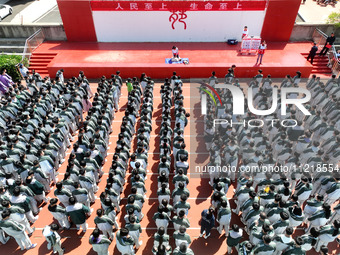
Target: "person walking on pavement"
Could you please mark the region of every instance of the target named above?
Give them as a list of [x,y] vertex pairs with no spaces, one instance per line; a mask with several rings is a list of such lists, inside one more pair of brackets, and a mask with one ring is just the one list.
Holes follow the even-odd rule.
[[233,247],[237,247],[238,246],[241,239],[242,239],[243,231],[238,225],[234,224],[233,223],[232,228],[229,232],[227,239],[227,246],[228,244],[227,252],[228,254],[232,253]]
[[87,219],[88,214],[90,214],[90,209],[84,205],[80,203],[78,203],[74,197],[70,197],[69,202],[70,205],[66,207],[66,215],[70,216],[71,221],[77,226],[77,230],[79,230],[81,226],[84,233],[85,232],[87,231],[88,225],[86,222],[86,217]]
[[92,233],[92,234],[89,239],[89,243],[91,244],[94,251],[97,252],[98,255],[109,255],[109,253],[108,249],[111,242],[105,235],[101,235],[100,232],[100,230],[96,228]]
[[308,62],[310,58],[311,60],[311,64],[313,64],[313,61],[317,51],[318,51],[318,47],[317,47],[316,43],[314,43],[310,51],[309,50],[309,55],[307,56],[307,60]]
[[205,237],[203,238],[207,239],[210,235],[211,229],[214,227],[215,223],[214,208],[211,207],[207,210],[203,210],[203,211],[201,214],[202,218],[201,219],[201,229],[199,238],[200,237],[202,237],[205,233]]
[[65,249],[61,247],[61,238],[59,234],[56,232],[59,230],[59,226],[56,224],[54,223],[49,226],[48,224],[43,230],[43,234],[45,237],[47,241],[47,246],[49,250],[53,249],[53,252],[54,254],[58,252],[59,255],[63,255],[65,250]]
[[25,231],[25,226],[21,224],[14,221],[10,219],[10,211],[6,209],[6,210],[3,211],[1,215],[2,219],[0,222],[0,228],[8,235],[13,237],[16,241],[19,246],[20,246],[21,250],[28,249],[26,250],[31,249],[37,246],[37,244],[32,244],[26,232]]

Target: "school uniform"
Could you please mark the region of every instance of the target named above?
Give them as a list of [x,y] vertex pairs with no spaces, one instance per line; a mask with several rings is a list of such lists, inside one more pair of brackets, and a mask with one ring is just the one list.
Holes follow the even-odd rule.
[[217,222],[219,222],[219,226],[217,229],[221,235],[224,229],[225,232],[225,235],[228,236],[229,232],[229,227],[231,219],[231,211],[229,207],[224,208],[222,207],[218,210],[217,217]]
[[[289,226],[293,227],[293,228],[297,227],[303,223],[304,219],[304,215],[302,210],[296,210],[292,207],[290,208],[289,209]],[[299,212],[300,211],[302,212]]]
[[134,213],[140,221],[144,216],[145,215],[141,212],[141,208],[136,204],[127,204],[126,207],[126,211],[127,213],[129,209],[132,208],[134,212]]
[[49,205],[48,208],[48,209],[54,218],[58,221],[59,225],[63,228],[69,229],[70,227],[70,223],[66,214],[66,209],[63,207],[59,205],[53,206]]
[[186,243],[188,245],[192,244],[191,243],[191,239],[189,234],[185,233],[183,233],[183,234],[178,231],[175,231],[173,235],[173,237],[175,241],[176,247],[179,247],[182,243]]
[[53,251],[53,253],[57,253],[57,251],[59,255],[63,255],[64,253],[64,251],[61,246],[61,238],[59,234],[55,231],[52,231],[49,226],[46,226],[43,230],[43,234],[45,237],[48,243],[48,246],[47,244],[49,251],[52,247]]
[[28,249],[32,248],[32,244],[26,232],[25,231],[25,227],[21,224],[12,220],[8,219],[6,220],[1,220],[0,223],[0,228],[8,235],[14,238],[19,246],[21,250]]
[[60,190],[56,189],[54,192],[54,194],[62,204],[66,207],[69,205],[69,199],[72,195],[72,193],[67,189],[63,188]]
[[94,222],[100,231],[102,231],[103,234],[112,240],[114,238],[113,227],[114,225],[117,230],[118,226],[115,221],[114,221],[107,216],[100,216],[102,217],[97,216],[94,220]]
[[173,252],[173,255],[194,255],[194,253],[192,249],[188,248],[187,248],[185,253],[183,253],[181,252],[179,247],[176,247]]
[[35,195],[34,197],[37,201],[39,203],[43,202],[47,203],[48,201],[48,200],[45,195],[44,186],[38,181],[34,178],[30,181],[32,182],[26,185],[33,191]]
[[336,230],[333,225],[326,225],[320,228],[320,234],[318,238],[318,240],[315,247],[315,249],[318,253],[320,250],[321,246],[326,245],[324,246],[328,246],[328,243],[333,242],[337,236],[338,235],[333,235],[334,231]]
[[313,186],[310,182],[307,187],[307,185],[301,182],[296,186],[295,190],[295,194],[298,196],[298,200],[301,205],[308,199],[312,191]]
[[301,236],[301,237],[303,241],[303,245],[302,243],[301,248],[304,252],[306,252],[310,251],[313,247],[312,243],[316,242],[318,239],[319,238],[316,238],[310,235],[306,234],[304,235]]
[[76,198],[77,202],[81,203],[86,206],[90,208],[90,200],[88,195],[88,191],[86,189],[82,188],[78,188],[72,191],[72,196],[74,196]]
[[190,224],[188,218],[182,217],[181,219],[180,217],[175,215],[172,219],[173,220],[171,220],[174,226],[175,231],[178,231],[179,230],[181,226],[183,226],[187,228],[191,227],[190,226]]
[[96,185],[94,180],[88,176],[81,176],[83,175],[79,176],[79,182],[82,188],[86,189],[88,191],[88,195],[90,200],[90,202],[95,202],[95,197]]
[[334,182],[336,183],[332,183],[332,184],[326,192],[327,195],[325,201],[327,203],[330,205],[334,204],[336,200],[338,200],[340,197],[340,182]]
[[186,195],[188,197],[190,196],[190,192],[189,191],[187,188],[179,189],[181,188],[175,188],[172,193],[173,203],[174,205],[181,200],[180,199],[180,198],[182,194]]
[[23,209],[24,209],[27,219],[32,223],[34,223],[38,218],[38,216],[35,217],[32,212],[30,205],[30,201],[28,197],[24,195],[20,195],[16,197],[14,196],[10,197],[9,201],[11,202],[11,205],[15,205]]
[[274,251],[275,253],[276,245],[274,242],[271,242],[268,244],[263,243],[265,242],[261,242],[257,245],[256,245],[253,252],[258,255],[269,255],[273,254]]
[[174,205],[174,210],[177,215],[181,210],[184,210],[186,215],[188,215],[188,211],[189,211],[191,207],[189,203],[187,202],[180,201],[178,202]]
[[32,229],[28,220],[25,214],[25,210],[19,207],[14,205],[9,208],[10,213],[10,219],[16,222],[21,224],[25,227],[25,231],[27,231],[27,234],[32,234],[34,231],[34,229]]
[[233,247],[238,246],[241,239],[242,239],[243,232],[242,228],[241,230],[240,228],[238,232],[233,231],[235,230],[230,230],[226,241],[227,242],[228,250],[228,255],[231,252]]
[[[154,255],[155,255],[160,245],[164,245],[166,248],[166,255],[170,255],[172,251],[172,249],[170,245],[169,244],[170,236],[166,234],[162,235],[162,236],[157,233],[155,233],[154,238],[153,248],[152,251]],[[159,241],[163,240],[162,241],[162,242]]]
[[126,224],[126,226],[125,227],[129,230],[129,234],[133,239],[137,250],[140,246],[139,238],[141,233],[142,233],[142,229],[140,223],[132,223],[134,224],[129,223],[131,224]]
[[163,199],[168,200],[166,201],[170,202],[170,193],[171,195],[170,189],[166,188],[164,192],[163,193],[162,188],[160,188],[159,190],[158,188],[157,194],[158,200],[161,205]]
[[338,205],[334,207],[334,211],[331,217],[328,221],[327,224],[333,223],[336,220],[340,219],[340,204],[338,204]]
[[66,215],[70,217],[71,221],[76,225],[78,230],[79,230],[81,226],[83,230],[83,232],[86,232],[88,225],[86,222],[86,215],[90,213],[90,209],[82,204],[78,203],[75,203],[77,204],[67,206],[66,209]]
[[[154,222],[155,221],[157,228],[164,227],[165,231],[165,233],[167,233],[167,229],[169,224],[170,221],[171,223],[171,220],[168,215],[164,212],[161,213],[157,212],[156,212],[153,217]],[[163,218],[162,219],[160,215],[162,215]]]
[[279,219],[281,220],[276,221],[272,226],[276,235],[283,234],[286,229],[289,225],[289,220],[285,220]]
[[133,255],[135,254],[133,246],[134,244],[134,240],[131,236],[129,237],[123,237],[120,235],[120,231],[118,231],[116,235],[116,246],[119,252],[123,255]]
[[91,244],[94,251],[99,255],[109,255],[109,251],[108,250],[111,243],[111,242],[108,238],[103,235],[101,235],[96,239],[91,235],[89,239],[89,243]]
[[328,220],[329,219],[326,219],[325,213],[323,209],[319,209],[321,210],[318,210],[314,213],[313,213],[311,217],[308,218],[308,220],[310,223],[308,228],[306,232],[310,232],[308,231],[313,227],[320,227],[326,224]]

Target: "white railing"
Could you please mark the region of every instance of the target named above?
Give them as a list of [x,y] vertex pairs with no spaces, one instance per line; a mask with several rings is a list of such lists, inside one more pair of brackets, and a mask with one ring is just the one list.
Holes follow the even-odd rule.
[[335,46],[333,45],[329,51],[328,57],[329,61],[328,67],[329,66],[332,70],[332,74],[338,75],[340,72],[340,65],[339,61],[340,61],[338,57],[337,56],[337,52]]
[[32,53],[45,39],[45,36],[42,30],[43,29],[40,29],[38,30],[28,38],[26,40],[22,58],[22,62],[25,58],[29,61]]
[[319,46],[324,45],[326,43],[327,35],[319,29],[317,28],[316,28],[313,33],[312,38],[314,43],[315,43]]

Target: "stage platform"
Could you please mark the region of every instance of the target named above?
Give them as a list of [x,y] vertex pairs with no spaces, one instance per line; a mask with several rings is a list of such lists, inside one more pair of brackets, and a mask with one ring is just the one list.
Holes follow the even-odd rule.
[[[45,55],[49,56],[51,60],[46,66],[50,77],[54,77],[58,69],[65,69],[65,77],[71,77],[77,75],[81,69],[88,78],[97,78],[103,75],[108,77],[118,69],[124,78],[136,76],[139,77],[142,72],[155,79],[160,78],[170,77],[174,70],[183,78],[206,78],[210,76],[212,71],[216,72],[217,77],[224,77],[229,67],[234,64],[237,66],[236,73],[236,77],[252,77],[257,74],[257,69],[262,69],[264,75],[270,74],[274,77],[283,77],[287,74],[294,76],[296,71],[301,71],[303,77],[309,77],[313,67],[305,58],[302,54],[308,52],[311,47],[311,43],[268,43],[268,48],[265,53],[262,65],[255,65],[257,56],[251,55],[244,56],[239,53],[240,44],[233,46],[223,43],[86,43],[64,42],[45,42],[36,49],[33,53],[33,58],[35,63],[32,63],[32,68],[39,69],[39,60]],[[180,64],[165,64],[165,58],[171,57],[171,49],[174,44],[179,48],[180,57],[185,58],[189,58],[190,62],[188,65]],[[36,63],[38,67],[34,67]]]

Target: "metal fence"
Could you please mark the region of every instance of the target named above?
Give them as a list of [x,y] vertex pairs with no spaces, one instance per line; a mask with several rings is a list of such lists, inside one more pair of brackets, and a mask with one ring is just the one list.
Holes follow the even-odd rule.
[[23,53],[22,60],[23,60],[26,58],[29,62],[32,52],[45,40],[45,36],[42,30],[43,29],[40,29],[38,30],[28,38],[26,39],[25,46]]

